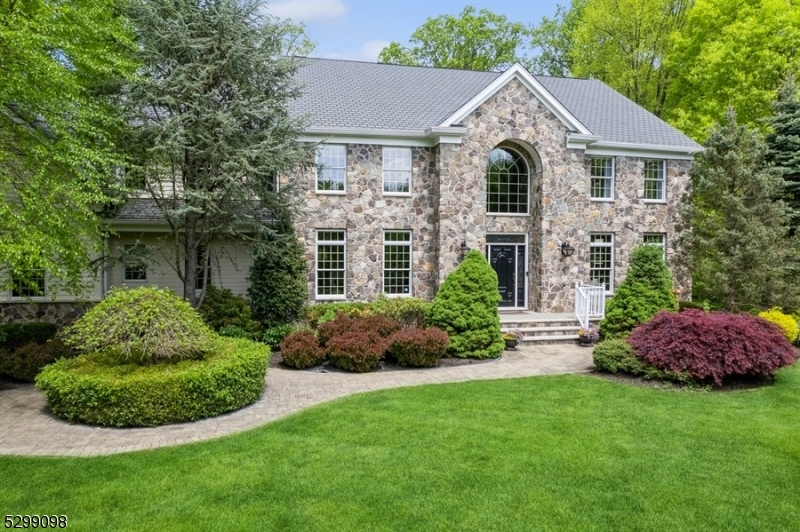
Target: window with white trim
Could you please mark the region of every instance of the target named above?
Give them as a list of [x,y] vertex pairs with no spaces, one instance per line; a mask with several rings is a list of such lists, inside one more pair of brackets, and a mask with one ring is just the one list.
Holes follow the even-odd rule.
[[45,269],[33,269],[26,279],[12,275],[12,285],[11,296],[14,298],[33,298],[45,296]]
[[142,244],[124,244],[124,281],[146,281],[147,277],[146,264],[143,259],[142,255],[144,251]]
[[529,185],[530,177],[528,166],[522,156],[514,150],[503,148],[496,148],[490,152],[487,163],[487,212],[494,214],[528,214]]
[[346,188],[346,145],[325,144],[319,147],[316,158],[317,171],[316,188],[317,192],[344,192]]
[[666,161],[662,160],[645,160],[644,199],[652,201],[665,201],[665,165]]
[[208,253],[206,260],[206,268],[203,268],[202,263],[203,257],[206,252],[205,246],[198,246],[197,257],[198,263],[196,273],[195,290],[203,290],[206,285],[211,283],[212,275],[212,262],[211,253]]
[[666,261],[666,235],[663,233],[645,233],[643,237],[643,243],[646,245],[650,245],[655,246],[661,248],[663,255],[664,260]]
[[384,263],[383,267],[384,293],[391,295],[411,295],[411,266],[412,262],[411,231],[384,231]]
[[411,148],[397,147],[383,147],[382,154],[383,178],[383,192],[389,194],[410,194],[411,190],[412,164],[412,155]]
[[614,157],[592,157],[590,167],[590,191],[591,199],[608,200],[613,200],[614,196]]
[[346,241],[346,230],[318,230],[317,235],[316,272],[316,294],[318,298],[345,298]]
[[589,280],[593,283],[603,285],[607,293],[613,292],[614,268],[614,250],[613,246],[614,238],[613,233],[592,233],[590,236],[590,267]]

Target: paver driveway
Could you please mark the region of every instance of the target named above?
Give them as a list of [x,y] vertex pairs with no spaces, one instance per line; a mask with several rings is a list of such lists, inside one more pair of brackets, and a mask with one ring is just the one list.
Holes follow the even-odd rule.
[[68,424],[50,413],[42,395],[30,385],[11,386],[0,390],[0,454],[18,455],[89,456],[140,450],[204,440],[234,433],[259,426],[311,406],[336,398],[360,392],[413,385],[584,372],[593,370],[591,349],[570,345],[522,346],[516,351],[506,351],[500,359],[486,363],[462,366],[373,372],[365,374],[337,372],[301,371],[270,367],[263,396],[254,404],[231,413],[195,422],[148,428],[121,429]]

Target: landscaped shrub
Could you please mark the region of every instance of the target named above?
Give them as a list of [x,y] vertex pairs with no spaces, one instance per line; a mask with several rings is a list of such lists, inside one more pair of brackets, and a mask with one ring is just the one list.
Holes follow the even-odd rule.
[[262,325],[252,318],[250,304],[247,299],[239,295],[235,295],[230,289],[221,289],[213,285],[208,285],[202,304],[198,309],[205,322],[214,330],[218,332],[225,326],[234,326],[251,333],[259,333]]
[[240,408],[257,400],[263,389],[270,349],[259,343],[241,339],[218,338],[214,341],[212,351],[202,359],[193,359],[149,365],[122,362],[111,352],[99,352],[61,360],[44,368],[36,379],[36,387],[43,391],[49,406],[55,414],[72,422],[114,426],[149,426],[195,420],[216,415]]
[[719,387],[725,378],[733,376],[770,376],[779,368],[792,364],[796,358],[796,352],[776,327],[764,319],[746,314],[732,314],[724,312],[705,312],[698,310],[688,310],[678,313],[660,312],[651,320],[635,329],[630,336],[629,340],[638,357],[659,369],[680,373],[684,371],[699,381],[709,381]]
[[300,318],[304,306],[308,299],[307,266],[304,247],[297,237],[291,219],[284,217],[273,226],[274,233],[264,235],[264,240],[256,248],[253,263],[250,269],[248,293],[254,318],[265,324],[273,326],[293,323]]
[[232,338],[238,338],[253,339],[253,334],[238,326],[234,325],[225,325],[219,329],[218,333],[220,336]]
[[306,306],[304,314],[306,320],[312,328],[316,328],[323,323],[335,319],[337,315],[341,314],[358,317],[363,317],[371,314],[370,304],[363,302],[340,302],[336,303],[323,303]]
[[301,330],[289,334],[280,344],[281,354],[284,364],[300,369],[307,368],[321,363],[325,358],[325,350],[319,344],[314,332],[310,330]]
[[361,332],[374,333],[383,339],[402,328],[399,323],[383,316],[375,315],[369,315],[362,317],[355,317],[340,313],[334,320],[325,322],[320,325],[318,331],[319,344],[326,347],[330,339],[348,332]]
[[785,338],[791,343],[795,343],[798,338],[798,323],[793,316],[783,313],[780,308],[773,308],[769,310],[761,312],[758,315],[766,320],[775,324],[780,328]]
[[77,353],[68,347],[60,340],[54,338],[44,343],[30,342],[13,350],[0,349],[0,375],[4,375],[20,381],[33,382],[35,377],[43,367],[61,358],[75,356]]
[[604,339],[620,338],[627,336],[634,327],[645,322],[662,309],[675,310],[677,302],[673,290],[671,275],[663,259],[663,249],[650,245],[643,245],[633,249],[626,277],[617,289],[615,294],[607,304],[605,319],[600,322],[600,332]]
[[496,274],[481,252],[472,249],[467,255],[457,269],[450,273],[445,280],[429,309],[429,323],[445,331],[449,336],[448,355],[458,357],[493,358],[500,356],[506,345],[501,336],[499,316],[497,308],[501,299],[498,289],[498,280]]
[[360,373],[372,371],[383,356],[387,346],[386,339],[382,338],[377,334],[358,331],[351,331],[331,338],[327,344],[327,353],[330,360],[337,368]]
[[380,294],[377,300],[370,304],[370,310],[375,314],[387,317],[400,323],[402,327],[411,328],[423,328],[425,325],[425,318],[426,312],[430,304],[421,298],[389,298],[384,294]]
[[435,327],[428,328],[430,329],[412,328],[401,329],[390,336],[388,342],[388,354],[398,361],[399,366],[430,367],[438,365],[441,358],[445,356],[449,340],[447,333]]
[[215,335],[204,322],[195,309],[170,291],[150,287],[132,288],[113,288],[103,301],[93,307],[72,325],[64,329],[64,339],[66,344],[83,352],[111,350],[118,356],[142,361],[148,360],[157,361],[162,359],[198,357],[210,349]]
[[594,349],[592,354],[594,363],[597,368],[601,370],[616,374],[620,372],[632,375],[643,375],[645,372],[645,367],[642,361],[636,357],[634,350],[626,340],[622,339],[611,339],[599,343]]
[[270,329],[265,330],[261,341],[273,348],[277,348],[284,339],[296,329],[292,324],[288,324],[286,325],[281,325],[269,328]]
[[0,349],[5,349],[11,351],[15,349],[31,342],[42,344],[55,337],[58,330],[58,328],[55,324],[47,322],[31,322],[27,323],[11,323],[0,325]]
[[679,312],[688,309],[697,309],[702,310],[709,311],[711,310],[710,305],[707,301],[698,302],[694,301],[679,301]]

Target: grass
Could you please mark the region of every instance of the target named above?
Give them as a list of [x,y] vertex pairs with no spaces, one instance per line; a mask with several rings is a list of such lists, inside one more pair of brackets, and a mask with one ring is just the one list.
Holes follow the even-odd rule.
[[316,407],[262,428],[210,442],[108,457],[67,459],[0,457],[0,509],[3,514],[67,514],[70,529],[83,530],[481,530],[795,530],[800,519],[800,365],[781,372],[776,385],[760,389],[723,393],[635,388],[589,376],[563,376],[462,383],[391,390],[354,396]]

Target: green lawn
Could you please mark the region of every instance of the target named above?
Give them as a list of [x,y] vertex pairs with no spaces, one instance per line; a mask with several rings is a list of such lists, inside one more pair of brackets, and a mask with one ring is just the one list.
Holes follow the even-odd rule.
[[557,376],[408,388],[354,396],[317,407],[259,429],[211,442],[116,456],[84,459],[0,458],[0,510],[1,514],[64,513],[75,530],[405,530],[797,530],[800,522],[800,366],[780,372],[777,385],[761,389],[726,393],[662,390],[631,387],[588,376]]

